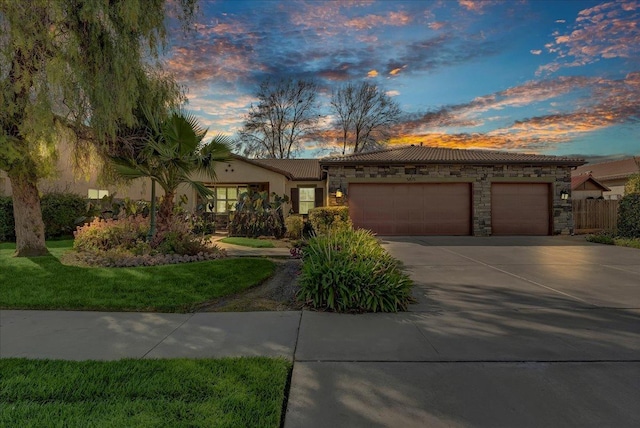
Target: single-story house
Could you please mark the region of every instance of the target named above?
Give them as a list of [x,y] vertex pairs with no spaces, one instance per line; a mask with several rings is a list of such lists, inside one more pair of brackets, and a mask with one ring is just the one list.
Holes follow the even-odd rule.
[[624,194],[624,188],[626,183],[630,176],[640,173],[640,155],[619,160],[590,164],[586,164],[578,167],[572,172],[572,176],[578,176],[586,174],[590,174],[601,184],[609,188],[608,191],[603,192],[603,196],[607,199],[620,199]]
[[[571,233],[573,228],[571,201],[571,170],[584,163],[582,159],[492,151],[437,148],[418,146],[401,146],[373,152],[320,159],[248,159],[234,154],[230,161],[216,166],[216,180],[195,176],[215,191],[212,201],[199,201],[194,190],[184,186],[178,192],[187,196],[187,209],[194,210],[199,203],[206,202],[207,210],[223,216],[233,209],[237,195],[247,188],[289,196],[290,202],[284,213],[306,214],[311,207],[346,205],[355,226],[370,229],[381,235],[546,235]],[[117,191],[120,198],[148,199],[150,186],[141,179],[128,188],[114,189],[98,186],[94,176],[84,184],[63,171],[56,187],[84,186],[84,190],[72,189],[91,198],[103,193]]]
[[590,174],[583,174],[581,175],[572,175],[571,180],[571,194],[573,200],[592,199],[596,199],[603,198],[603,192],[608,192],[610,189],[598,181]]

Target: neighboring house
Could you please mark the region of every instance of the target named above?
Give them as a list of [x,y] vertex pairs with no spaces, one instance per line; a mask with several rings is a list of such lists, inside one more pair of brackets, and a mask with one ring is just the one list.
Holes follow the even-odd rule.
[[[478,150],[467,150],[410,146],[320,160],[327,173],[330,205],[348,205],[351,219],[356,226],[370,229],[381,235],[536,235],[567,234],[572,232],[573,224],[571,201],[568,197],[571,184],[571,168],[584,164],[582,159]],[[343,194],[342,198],[335,197],[338,190]]]
[[588,164],[578,167],[572,174],[572,176],[578,176],[586,174],[590,174],[599,182],[610,189],[602,194],[606,199],[620,199],[624,194],[624,187],[629,177],[634,174],[640,173],[640,156],[636,156],[620,160],[592,164]]
[[603,198],[603,192],[608,192],[610,189],[598,181],[590,174],[581,174],[583,175],[571,176],[571,195],[573,200],[593,199]]
[[[234,154],[229,162],[216,165],[216,180],[200,176],[193,176],[215,191],[211,201],[202,201],[197,198],[194,190],[185,186],[179,188],[178,194],[187,196],[187,209],[192,210],[204,205],[207,210],[223,217],[231,211],[239,193],[251,189],[288,196],[291,202],[283,211],[305,215],[312,207],[346,205],[355,226],[370,229],[381,235],[535,235],[568,234],[574,231],[571,202],[568,197],[571,190],[571,169],[584,164],[582,159],[491,151],[436,148],[417,146],[404,146],[373,152],[321,159],[248,159]],[[149,183],[143,183],[118,191],[118,196],[148,199]],[[82,194],[92,195],[91,191],[112,190],[98,188],[95,181],[83,182],[72,179],[73,189]],[[64,187],[65,182],[60,181],[57,186]]]
[[[151,200],[151,190],[148,180],[135,180],[127,185],[101,185],[96,168],[88,168],[85,172],[74,171],[72,152],[70,146],[61,143],[59,150],[55,174],[52,178],[39,180],[38,187],[41,193],[62,192],[72,192],[93,200],[101,199],[105,196],[113,195],[117,198],[123,199],[127,197],[134,200]],[[11,195],[12,191],[9,179],[4,171],[0,171],[0,195]]]

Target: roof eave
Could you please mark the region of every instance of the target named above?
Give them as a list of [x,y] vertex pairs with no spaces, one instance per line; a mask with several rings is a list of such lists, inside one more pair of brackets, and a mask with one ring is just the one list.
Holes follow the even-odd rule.
[[587,163],[581,160],[547,160],[543,161],[517,160],[512,161],[492,160],[461,160],[455,161],[433,160],[388,160],[384,161],[380,160],[341,160],[325,161],[321,160],[320,163],[323,166],[358,165],[395,165],[418,164],[457,164],[480,165],[546,165],[567,166],[576,167]]

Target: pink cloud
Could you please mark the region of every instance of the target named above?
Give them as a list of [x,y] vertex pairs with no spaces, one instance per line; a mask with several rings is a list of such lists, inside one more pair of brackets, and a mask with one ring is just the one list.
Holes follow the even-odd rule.
[[571,32],[564,34],[554,34],[554,41],[545,45],[549,52],[557,54],[556,61],[539,67],[536,74],[551,73],[556,71],[563,67],[575,67],[585,65],[601,59],[622,58],[631,58],[640,54],[640,2],[633,1],[625,2],[608,2],[580,11]]

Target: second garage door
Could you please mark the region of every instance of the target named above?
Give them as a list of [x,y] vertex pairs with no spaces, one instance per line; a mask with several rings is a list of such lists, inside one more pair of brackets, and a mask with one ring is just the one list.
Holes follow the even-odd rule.
[[550,235],[550,205],[549,184],[545,183],[493,183],[491,187],[491,207],[492,235]]
[[349,187],[348,199],[350,217],[356,227],[369,229],[380,235],[471,235],[471,183],[419,183],[411,184],[399,183],[395,184],[369,183],[351,183]]

